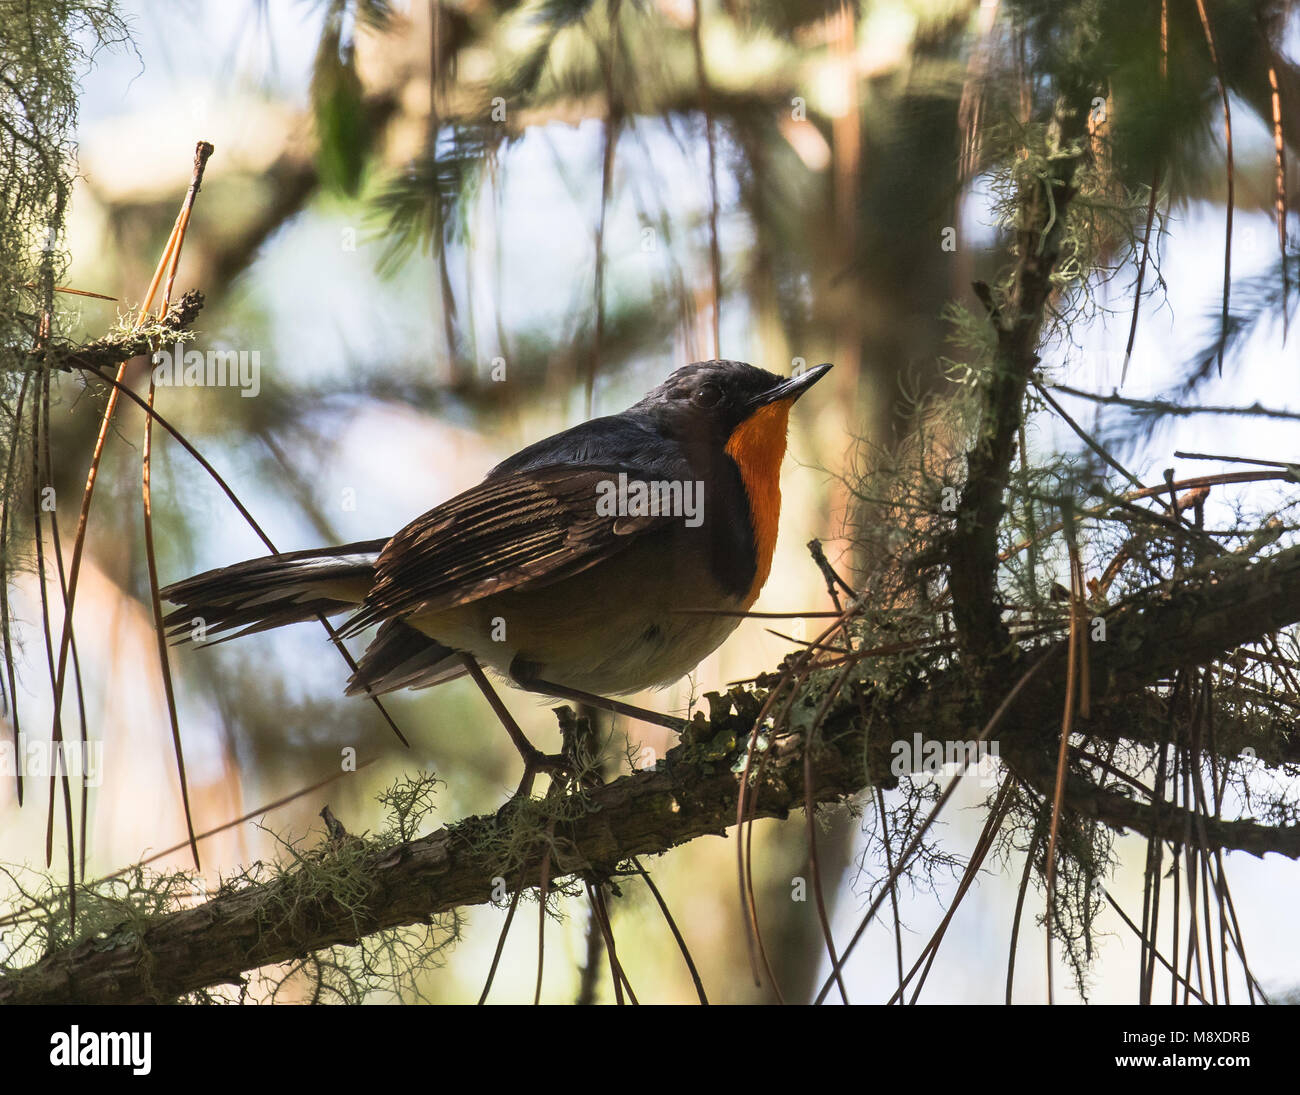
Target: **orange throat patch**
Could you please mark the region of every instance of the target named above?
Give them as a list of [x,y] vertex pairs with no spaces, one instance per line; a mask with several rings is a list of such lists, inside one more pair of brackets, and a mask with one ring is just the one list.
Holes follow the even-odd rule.
[[781,504],[779,476],[786,447],[786,438],[791,401],[783,400],[761,407],[734,430],[724,449],[738,466],[748,496],[756,559],[756,570],[753,583],[744,601],[747,610],[756,600],[770,573],[774,548],[777,538]]

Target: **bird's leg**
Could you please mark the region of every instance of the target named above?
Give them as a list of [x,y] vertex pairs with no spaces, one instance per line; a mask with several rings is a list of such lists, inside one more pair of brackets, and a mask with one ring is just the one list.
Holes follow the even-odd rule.
[[518,685],[528,691],[585,704],[613,713],[659,725],[679,733],[685,729],[687,722],[672,716],[655,712],[595,694],[572,688],[542,679],[532,672],[529,664],[516,657],[510,668],[511,675]]
[[530,686],[529,690],[589,705],[606,711],[658,725],[679,733],[687,727],[685,720],[610,698],[568,687],[537,678]]
[[504,704],[477,662],[469,653],[460,653],[462,662],[507,732],[524,762],[524,773],[516,793],[525,795],[530,794],[536,774],[540,771],[552,774],[569,771],[570,763],[561,755],[546,755],[530,742]]

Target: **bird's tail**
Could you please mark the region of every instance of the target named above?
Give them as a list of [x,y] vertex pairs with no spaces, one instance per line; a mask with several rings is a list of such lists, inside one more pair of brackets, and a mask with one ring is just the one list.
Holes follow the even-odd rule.
[[328,548],[277,554],[202,573],[161,590],[161,597],[178,606],[164,618],[168,635],[174,642],[214,642],[356,608],[370,587],[378,555],[388,540],[381,539]]

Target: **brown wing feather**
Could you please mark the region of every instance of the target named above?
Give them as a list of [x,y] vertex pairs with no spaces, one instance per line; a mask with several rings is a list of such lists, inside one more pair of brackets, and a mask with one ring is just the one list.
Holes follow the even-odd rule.
[[490,479],[421,515],[389,540],[376,562],[375,581],[362,607],[343,630],[350,635],[375,622],[445,609],[510,589],[541,586],[578,572],[620,551],[638,535],[672,521],[669,516],[617,516],[597,513],[598,484],[615,478],[618,472],[587,467],[538,469]]

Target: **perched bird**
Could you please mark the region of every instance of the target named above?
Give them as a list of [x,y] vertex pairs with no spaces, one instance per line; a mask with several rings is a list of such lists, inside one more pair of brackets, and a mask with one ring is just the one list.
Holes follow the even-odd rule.
[[379,625],[346,688],[350,695],[429,687],[486,665],[526,689],[562,696],[616,695],[671,683],[690,671],[732,632],[769,577],[780,512],[779,478],[791,405],[832,367],[823,363],[788,380],[740,361],[715,360],[684,366],[623,413],[594,419],[530,445],[494,468],[480,484],[431,509],[389,538],[263,557],[198,575],[161,591],[177,608],[165,618],[172,638],[218,640],[326,615],[353,612],[339,631],[345,636]]

